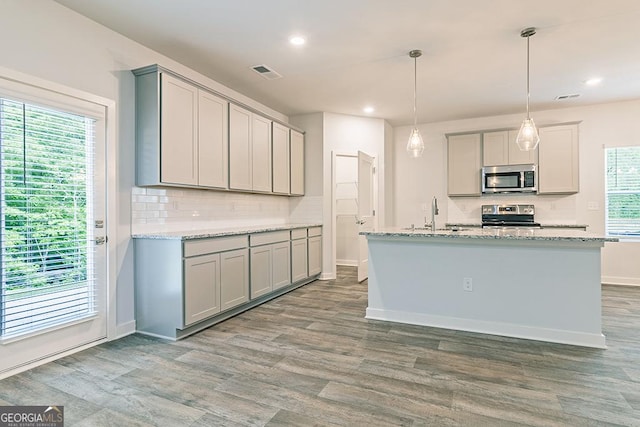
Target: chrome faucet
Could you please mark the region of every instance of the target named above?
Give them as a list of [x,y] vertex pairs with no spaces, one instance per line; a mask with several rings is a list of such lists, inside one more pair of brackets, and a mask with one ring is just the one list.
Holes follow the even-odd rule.
[[435,216],[439,214],[438,206],[436,197],[434,196],[432,201],[431,212],[431,230],[433,233],[436,229],[436,227]]

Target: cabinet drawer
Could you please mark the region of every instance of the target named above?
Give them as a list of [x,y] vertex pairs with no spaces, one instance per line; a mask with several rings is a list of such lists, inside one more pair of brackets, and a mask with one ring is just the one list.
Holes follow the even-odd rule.
[[308,228],[308,236],[310,237],[321,236],[322,234],[322,227],[310,227],[312,228]]
[[288,230],[282,230],[284,231],[269,232],[263,233],[251,234],[249,238],[250,246],[256,246],[282,242],[286,241],[290,239]]
[[302,239],[307,237],[307,229],[305,228],[301,228],[303,229],[297,229],[291,230],[291,240],[293,240]]
[[248,239],[246,235],[241,236],[225,237],[197,240],[185,242],[184,245],[184,258],[205,254],[228,251],[236,249],[244,248],[248,246]]

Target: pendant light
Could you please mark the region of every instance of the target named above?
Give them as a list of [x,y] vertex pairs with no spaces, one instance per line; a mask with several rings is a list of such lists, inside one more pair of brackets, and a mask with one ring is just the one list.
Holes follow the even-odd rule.
[[530,98],[529,75],[530,70],[529,61],[529,38],[536,34],[536,28],[532,27],[523,30],[520,32],[521,37],[526,37],[527,41],[527,100],[526,105],[527,115],[523,122],[517,135],[516,142],[521,151],[526,151],[535,150],[540,140],[537,129],[533,120],[530,116],[529,106]]
[[417,58],[422,55],[422,50],[413,50],[409,52],[409,56],[414,59],[414,125],[406,148],[409,155],[414,158],[421,157],[424,150],[424,143],[417,126]]

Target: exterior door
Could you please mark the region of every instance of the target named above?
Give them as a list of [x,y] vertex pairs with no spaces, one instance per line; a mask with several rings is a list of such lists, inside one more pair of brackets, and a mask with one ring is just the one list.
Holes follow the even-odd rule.
[[[357,185],[358,191],[358,216],[357,220],[358,226],[358,233],[365,231],[372,231],[376,226],[374,184],[375,158],[368,155],[362,152],[358,151],[358,181]],[[365,280],[368,276],[368,247],[366,237],[358,234],[358,282]]]
[[106,130],[105,107],[41,89],[27,87],[0,79],[0,176],[1,184],[0,205],[0,267],[2,271],[0,294],[0,377],[4,377],[37,362],[106,338],[107,332],[107,269],[105,159],[105,144]]

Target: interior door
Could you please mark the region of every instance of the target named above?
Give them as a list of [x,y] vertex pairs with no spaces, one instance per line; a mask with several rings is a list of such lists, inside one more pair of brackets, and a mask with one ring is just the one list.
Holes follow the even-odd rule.
[[[0,133],[2,156],[0,175],[2,187],[0,217],[0,260],[2,275],[0,298],[0,378],[37,362],[106,338],[107,330],[106,220],[105,147],[106,126],[104,106],[88,105],[56,94],[56,107],[45,107],[15,98],[3,97],[3,87],[0,81]],[[51,98],[39,99],[42,104]]]
[[[358,181],[357,185],[358,191],[358,215],[357,219],[358,227],[358,233],[375,229],[376,225],[374,187],[375,158],[362,152],[358,151]],[[368,276],[368,247],[366,237],[358,234],[358,282],[365,280]]]

